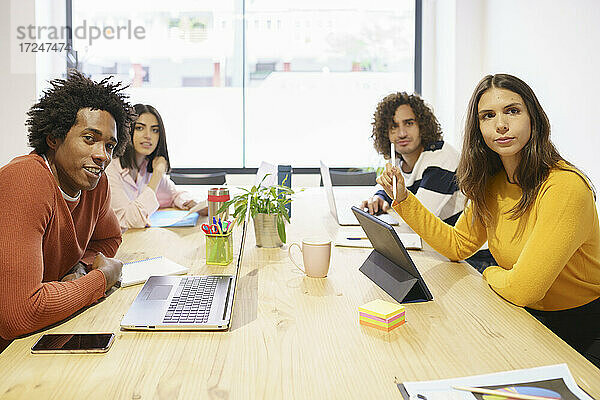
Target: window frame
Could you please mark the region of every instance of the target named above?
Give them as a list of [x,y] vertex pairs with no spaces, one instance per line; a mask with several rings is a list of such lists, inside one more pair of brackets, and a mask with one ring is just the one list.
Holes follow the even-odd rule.
[[[225,172],[228,174],[256,174],[258,168],[246,167],[246,106],[245,108],[247,86],[246,81],[246,25],[244,22],[242,33],[242,42],[243,44],[242,55],[244,61],[242,67],[242,100],[245,104],[242,108],[242,140],[243,144],[242,149],[242,167],[227,167],[219,168],[215,167],[207,168],[172,168],[171,171],[175,173],[191,173],[202,174],[218,172]],[[423,0],[413,0],[415,1],[414,66],[414,92],[420,96],[422,88],[422,46]],[[68,77],[70,69],[75,69],[79,70],[79,65],[77,55],[77,51],[72,50],[66,54],[66,72]],[[66,0],[66,24],[68,28],[67,32],[72,32],[73,24],[73,5],[72,0]],[[321,170],[317,167],[301,167],[297,168],[292,168],[293,174],[319,174]],[[245,8],[245,0],[242,0],[243,20],[246,21]],[[67,41],[72,49],[72,37],[70,34]],[[332,169],[341,170],[347,170],[347,168],[334,168]]]

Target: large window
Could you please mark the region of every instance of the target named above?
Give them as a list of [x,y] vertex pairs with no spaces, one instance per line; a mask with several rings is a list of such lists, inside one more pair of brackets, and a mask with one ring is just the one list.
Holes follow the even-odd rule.
[[[78,68],[95,78],[112,75],[130,84],[131,102],[152,104],[160,111],[166,127],[172,167],[255,167],[264,159],[271,162],[291,164],[295,167],[315,167],[322,158],[331,166],[371,166],[377,158],[370,140],[372,114],[377,103],[383,96],[395,91],[412,91],[414,83],[415,1],[373,0],[369,2],[349,0],[204,0],[165,2],[161,0],[108,0],[102,1],[78,0],[72,2],[72,27],[84,26],[123,28],[120,38],[102,36],[97,39],[74,37],[73,47],[77,52]],[[130,35],[135,28],[144,35]]]

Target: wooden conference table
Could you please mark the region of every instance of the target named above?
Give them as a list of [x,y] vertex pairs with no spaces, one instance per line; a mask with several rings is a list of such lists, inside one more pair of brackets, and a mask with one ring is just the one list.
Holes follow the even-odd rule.
[[[593,396],[600,397],[600,371],[520,308],[511,305],[493,293],[474,269],[465,263],[451,263],[433,251],[411,251],[412,255],[434,297],[432,302],[406,305],[406,324],[387,334],[358,324],[358,306],[374,299],[394,300],[357,270],[371,250],[333,247],[329,277],[320,279],[306,277],[288,260],[287,249],[256,248],[253,229],[249,228],[231,329],[224,332],[137,332],[119,330],[120,321],[142,285],[117,290],[100,303],[86,309],[67,321],[43,332],[116,332],[116,340],[109,352],[101,355],[31,355],[30,348],[42,333],[15,340],[0,356],[0,398],[159,399],[216,399],[281,398],[320,399],[347,398],[378,399],[401,398],[395,382],[437,379],[532,367],[566,362],[580,386]],[[227,268],[206,266],[204,236],[198,226],[193,228],[131,230],[126,233],[117,257],[127,261],[162,255],[191,268],[192,274],[233,273],[233,263]],[[288,243],[317,235],[334,236],[338,226],[330,215],[322,188],[313,188],[299,194],[292,206],[292,224],[287,226]],[[239,229],[234,240],[239,244]]]

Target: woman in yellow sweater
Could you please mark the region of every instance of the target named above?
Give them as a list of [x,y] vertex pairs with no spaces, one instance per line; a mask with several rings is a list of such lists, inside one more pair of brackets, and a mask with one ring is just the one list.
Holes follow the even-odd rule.
[[484,77],[476,87],[469,104],[461,158],[457,171],[458,185],[469,201],[465,210],[454,227],[446,224],[430,212],[406,189],[400,170],[388,164],[378,181],[392,198],[392,176],[397,180],[396,194],[392,206],[411,227],[436,250],[452,260],[462,260],[476,252],[486,240],[498,265],[486,268],[482,276],[495,292],[510,302],[523,307],[593,363],[600,368],[600,234],[593,187],[583,173],[562,158],[549,139],[550,127],[548,119],[533,91],[525,82],[511,75],[499,74]]

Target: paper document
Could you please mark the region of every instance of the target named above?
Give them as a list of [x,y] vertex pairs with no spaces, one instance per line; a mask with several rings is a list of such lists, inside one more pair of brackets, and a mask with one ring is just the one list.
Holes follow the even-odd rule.
[[455,386],[466,386],[506,392],[507,397],[492,397],[496,398],[511,398],[510,393],[517,393],[525,395],[542,397],[550,399],[575,400],[594,400],[578,387],[566,364],[548,366],[465,377],[433,381],[407,382],[397,385],[404,399],[414,398],[425,398],[429,400],[453,399],[462,400],[479,400],[492,399],[489,395],[454,389]]
[[143,283],[151,276],[155,275],[159,276],[172,275],[180,275],[188,272],[189,268],[181,265],[162,256],[143,260],[126,263],[122,267],[121,287],[124,287],[133,285]]
[[190,214],[188,211],[182,210],[158,210],[149,216],[151,227],[184,227],[195,226],[199,216],[196,212]]
[[277,184],[277,168],[275,165],[262,161],[257,171],[255,181],[255,185],[259,185],[262,181],[262,186],[269,187],[267,186],[272,186]]
[[[373,248],[373,246],[363,230],[360,226],[355,226],[347,227],[345,226],[338,229],[334,243],[334,245],[344,247]],[[420,237],[415,233],[404,233],[396,231],[405,248],[409,249],[418,250],[422,249],[422,242]]]

